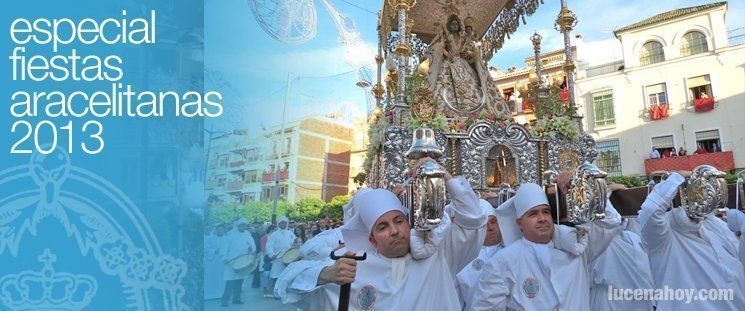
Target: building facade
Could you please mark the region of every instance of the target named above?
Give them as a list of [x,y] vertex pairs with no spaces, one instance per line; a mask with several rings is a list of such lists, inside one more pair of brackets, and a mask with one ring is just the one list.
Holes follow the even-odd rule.
[[[745,33],[743,29],[728,31],[726,25],[727,2],[720,2],[665,12],[621,28],[614,32],[616,38],[586,43],[580,34],[575,37],[573,48],[577,69],[574,89],[578,114],[583,115],[583,129],[596,140],[599,153],[597,164],[612,176],[630,175],[639,176],[646,174],[645,162],[653,148],[664,156],[682,147],[692,154],[700,145],[709,151],[719,148],[723,151],[731,151],[735,168],[745,168],[745,54]],[[534,69],[534,59],[530,57],[523,68],[511,68],[505,71],[492,70],[492,75],[505,97],[516,99],[516,106],[520,106],[520,98],[509,95],[529,84],[529,75]],[[563,54],[555,51],[541,54],[543,82],[556,84],[564,78],[560,66],[564,59]],[[532,120],[530,113],[514,113],[517,123],[525,123]]]
[[[280,127],[275,127],[257,138],[249,139],[247,133],[235,132],[213,137],[210,143],[206,186],[206,191],[214,201],[243,204],[256,201],[273,201],[275,185],[279,187],[279,200],[284,200],[294,203],[306,197],[317,197],[329,202],[334,196],[347,193],[352,135],[352,129],[331,118],[321,117],[310,117],[305,119],[286,124],[283,135]],[[277,172],[279,166],[278,183],[275,183]]]
[[732,151],[735,168],[745,167],[745,65],[745,45],[730,45],[725,22],[727,3],[721,2],[665,12],[616,30],[614,39],[595,42],[585,42],[580,38],[576,39],[577,63],[577,77],[575,91],[579,113],[584,115],[584,129],[595,138],[599,152],[598,165],[612,176],[625,175],[645,175],[645,162],[653,148],[663,155],[683,147],[690,155],[701,145],[710,152],[717,146],[723,151]]

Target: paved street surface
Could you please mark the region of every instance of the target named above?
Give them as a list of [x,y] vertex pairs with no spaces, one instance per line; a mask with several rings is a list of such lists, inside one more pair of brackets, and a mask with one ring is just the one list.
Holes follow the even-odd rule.
[[260,289],[256,288],[250,288],[250,283],[248,287],[244,287],[242,298],[244,305],[235,305],[231,303],[228,307],[222,307],[221,304],[220,299],[209,300],[204,302],[204,311],[236,311],[259,310],[282,311],[295,311],[297,309],[290,305],[283,305],[280,300],[271,298],[263,298]]

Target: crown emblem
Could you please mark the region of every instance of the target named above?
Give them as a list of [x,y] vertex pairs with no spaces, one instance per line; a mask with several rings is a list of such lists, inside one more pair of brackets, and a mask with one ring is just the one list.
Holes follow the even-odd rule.
[[27,270],[16,274],[7,275],[0,279],[0,299],[5,306],[12,310],[81,310],[87,306],[97,291],[97,282],[89,275],[75,275],[63,272],[55,272],[52,264],[58,259],[48,248],[36,258],[44,265],[40,272]]

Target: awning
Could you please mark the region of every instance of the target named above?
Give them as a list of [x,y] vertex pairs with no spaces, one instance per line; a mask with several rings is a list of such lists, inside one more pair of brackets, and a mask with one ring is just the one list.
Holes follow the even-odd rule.
[[653,137],[652,139],[652,143],[653,147],[657,149],[666,148],[674,148],[674,145],[673,136],[664,136],[660,137]]
[[688,78],[687,80],[687,84],[688,88],[690,88],[702,86],[711,84],[709,75],[705,75],[696,77]]
[[695,134],[696,141],[704,140],[719,139],[719,134],[718,130],[711,130],[707,131],[697,132]]
[[647,94],[653,94],[664,93],[665,91],[665,84],[663,83],[659,84],[658,84],[647,86]]

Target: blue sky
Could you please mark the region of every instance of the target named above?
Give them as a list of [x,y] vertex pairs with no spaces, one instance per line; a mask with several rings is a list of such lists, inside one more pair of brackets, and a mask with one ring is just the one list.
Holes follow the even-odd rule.
[[[320,115],[340,110],[350,113],[364,114],[366,103],[365,92],[354,84],[359,80],[344,59],[344,48],[339,39],[339,34],[328,12],[319,0],[284,0],[309,9],[311,4],[315,8],[316,36],[304,43],[295,45],[283,43],[272,38],[261,29],[247,2],[271,3],[281,0],[205,0],[205,67],[208,72],[206,89],[222,91],[224,97],[225,115],[217,120],[210,120],[206,127],[214,126],[216,130],[248,129],[255,136],[262,128],[280,124],[288,71],[292,71],[293,77],[288,97],[287,120],[292,121],[311,114]],[[713,1],[670,0],[662,1],[623,0],[571,1],[567,3],[580,19],[574,33],[582,34],[586,42],[613,38],[612,30],[669,10],[709,3]],[[493,58],[490,65],[503,69],[514,66],[523,66],[525,56],[532,55],[532,48],[528,38],[535,30],[544,36],[543,48],[545,52],[563,47],[563,37],[553,27],[553,22],[560,8],[560,0],[545,0],[534,15],[526,18],[526,22]],[[328,0],[337,10],[353,19],[357,29],[366,43],[375,48],[377,16],[370,12],[377,12],[383,1],[343,0]],[[745,1],[735,0],[729,3],[727,22],[729,29],[745,27]]]

